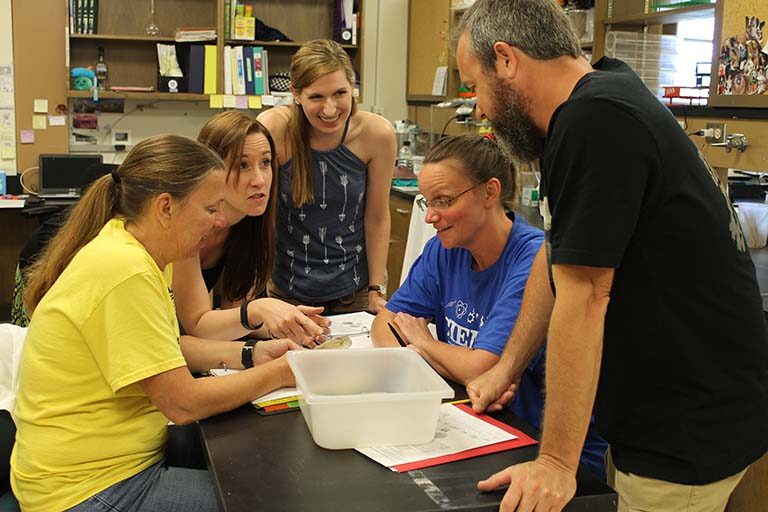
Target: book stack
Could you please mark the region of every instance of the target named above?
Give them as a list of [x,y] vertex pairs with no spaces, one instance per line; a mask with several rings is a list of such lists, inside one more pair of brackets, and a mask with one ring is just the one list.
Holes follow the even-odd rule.
[[216,94],[217,90],[217,57],[215,45],[190,44],[188,45],[177,45],[176,49],[179,65],[186,80],[186,92],[197,94]]
[[260,95],[269,94],[268,73],[268,52],[260,46],[224,46],[224,94],[245,95]]
[[214,40],[218,37],[217,36],[215,27],[180,27],[175,30],[174,36],[175,42],[196,42]]
[[69,28],[71,34],[94,34],[98,33],[97,27],[98,23],[98,0],[69,0],[69,21],[70,25]]

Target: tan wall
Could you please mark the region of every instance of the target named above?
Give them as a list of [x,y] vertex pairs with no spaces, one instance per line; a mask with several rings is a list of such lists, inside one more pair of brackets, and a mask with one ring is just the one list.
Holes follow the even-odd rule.
[[[706,128],[707,122],[726,123],[726,134],[740,133],[746,135],[749,145],[743,153],[734,150],[729,153],[722,147],[713,147],[706,143],[704,137],[691,136],[692,140],[699,146],[705,156],[714,167],[721,167],[734,168],[753,171],[768,171],[768,120],[744,120],[722,119],[692,118],[688,117],[687,122],[686,132],[689,133]],[[683,122],[684,118],[678,117]]]

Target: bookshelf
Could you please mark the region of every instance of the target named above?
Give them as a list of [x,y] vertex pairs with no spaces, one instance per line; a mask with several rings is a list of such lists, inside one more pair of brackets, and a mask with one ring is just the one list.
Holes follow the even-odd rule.
[[[292,42],[230,40],[224,32],[224,0],[156,0],[155,19],[161,33],[156,36],[144,36],[144,28],[149,15],[149,1],[98,0],[97,34],[70,34],[68,39],[70,60],[70,68],[91,66],[95,64],[99,47],[103,47],[109,71],[109,86],[157,87],[157,43],[175,44],[173,33],[177,27],[215,27],[219,38],[194,44],[215,45],[217,50],[217,94],[224,94],[223,63],[224,46],[261,46],[269,50],[269,73],[286,72],[289,68],[291,56],[306,41],[319,38],[332,38],[335,0],[251,0],[253,15],[269,26],[279,30],[291,38]],[[152,92],[118,93],[102,91],[99,96],[103,98],[190,101],[205,101],[209,96],[197,94]],[[361,94],[363,61],[362,34],[358,33],[358,45],[342,45],[350,55],[354,68],[360,72]],[[92,97],[88,92],[68,90],[67,98],[83,98]],[[356,0],[356,8],[362,20],[364,0]]]

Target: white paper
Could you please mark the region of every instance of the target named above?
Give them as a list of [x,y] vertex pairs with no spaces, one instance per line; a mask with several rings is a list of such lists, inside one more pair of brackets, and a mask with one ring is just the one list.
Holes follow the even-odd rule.
[[[275,400],[285,398],[296,396],[299,394],[298,389],[294,387],[280,388],[255,399],[251,402],[254,404],[271,400]],[[242,370],[232,369],[225,370],[216,368],[218,369],[212,369],[208,372],[215,376],[224,376],[238,373]]]
[[442,96],[446,95],[447,79],[447,66],[438,66],[435,71],[435,72],[432,90],[432,95],[438,96]]
[[516,436],[469,414],[452,404],[442,404],[435,438],[432,442],[420,445],[406,445],[356,449],[356,450],[383,465],[389,467],[448,455],[517,438]]
[[65,126],[66,124],[66,116],[64,115],[49,115],[48,117],[50,126]]
[[331,328],[331,336],[339,336],[371,332],[370,331],[375,316],[366,312],[356,312],[325,317],[332,321]]
[[21,199],[14,200],[10,199],[0,199],[0,209],[8,209],[17,208],[19,209],[24,207],[25,200]]
[[343,0],[343,16],[344,20],[345,28],[349,29],[353,27],[353,7],[354,3],[353,0]]

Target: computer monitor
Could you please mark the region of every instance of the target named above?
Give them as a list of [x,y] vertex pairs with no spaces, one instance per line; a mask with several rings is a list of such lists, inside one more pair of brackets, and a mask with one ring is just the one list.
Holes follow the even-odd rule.
[[43,197],[78,197],[84,188],[97,178],[109,172],[111,166],[104,166],[102,155],[94,154],[40,154],[39,159],[39,189],[38,196]]

